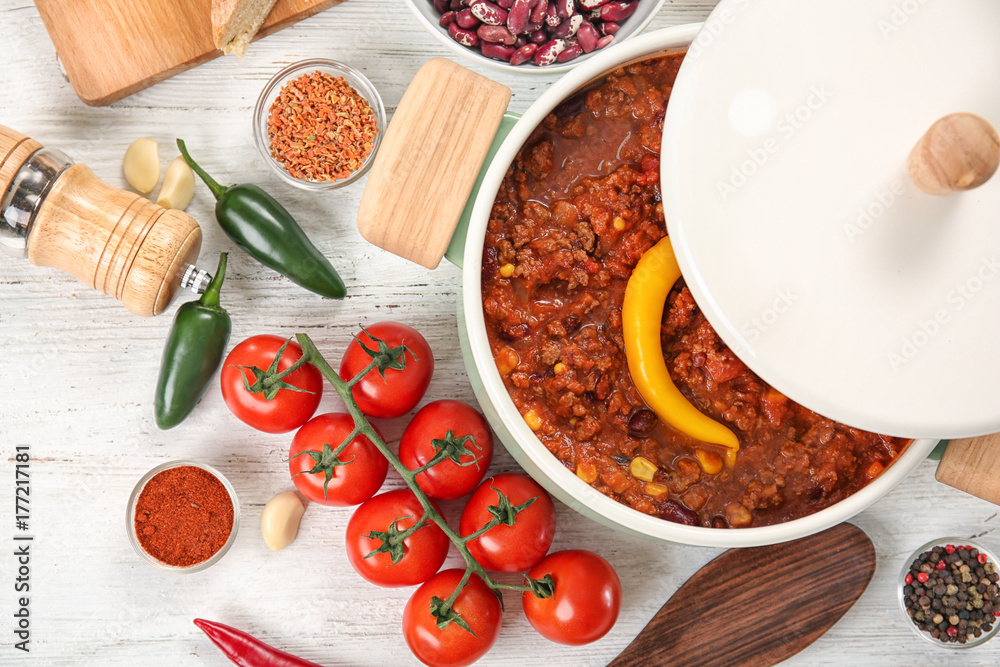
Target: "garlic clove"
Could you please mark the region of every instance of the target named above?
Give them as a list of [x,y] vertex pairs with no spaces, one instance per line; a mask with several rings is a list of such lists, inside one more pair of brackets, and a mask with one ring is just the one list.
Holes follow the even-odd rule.
[[177,156],[171,163],[166,172],[162,186],[156,202],[159,206],[169,209],[185,210],[193,198],[195,184],[193,171],[181,156]]
[[261,515],[261,530],[265,542],[270,549],[277,551],[287,546],[295,539],[305,507],[295,492],[289,491],[274,496],[265,506]]
[[131,186],[143,194],[149,193],[156,186],[160,176],[160,166],[158,152],[158,143],[152,139],[144,138],[137,138],[126,150],[123,160],[123,171],[126,179]]

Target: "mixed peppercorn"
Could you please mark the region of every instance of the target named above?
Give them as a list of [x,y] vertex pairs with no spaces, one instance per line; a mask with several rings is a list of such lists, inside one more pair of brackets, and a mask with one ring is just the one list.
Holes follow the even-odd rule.
[[995,567],[986,554],[971,546],[948,544],[934,547],[922,553],[912,562],[904,579],[903,598],[907,613],[918,628],[940,642],[965,644],[978,638],[992,629],[1000,612],[997,583],[1000,578]]

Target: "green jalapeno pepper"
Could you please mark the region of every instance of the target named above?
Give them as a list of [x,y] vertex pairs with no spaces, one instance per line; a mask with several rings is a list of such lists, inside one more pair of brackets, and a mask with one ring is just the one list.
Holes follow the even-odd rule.
[[307,290],[329,298],[342,299],[347,294],[344,283],[330,262],[312,243],[295,220],[282,205],[258,186],[250,184],[239,184],[228,187],[221,186],[196,164],[189,155],[183,141],[178,139],[177,144],[185,160],[211,190],[216,199],[215,213],[217,221],[228,236],[241,248],[260,263],[280,273]]
[[221,252],[217,271],[201,298],[184,304],[177,311],[164,348],[154,403],[155,419],[159,428],[166,430],[180,424],[191,412],[205,393],[211,380],[221,365],[231,331],[231,321],[227,311],[220,306],[220,291],[225,277],[227,254]]

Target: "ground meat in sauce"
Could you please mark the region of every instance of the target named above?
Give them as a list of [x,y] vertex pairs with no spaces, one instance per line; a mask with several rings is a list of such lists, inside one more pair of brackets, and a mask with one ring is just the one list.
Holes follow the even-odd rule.
[[[487,233],[482,272],[484,312],[492,351],[511,397],[543,443],[566,466],[603,493],[642,512],[693,525],[731,527],[773,524],[804,516],[835,503],[866,485],[898,456],[908,441],[860,431],[824,418],[792,402],[758,378],[722,343],[680,281],[669,296],[661,334],[665,359],[677,387],[704,412],[727,424],[739,436],[741,447],[735,466],[714,473],[696,455],[722,451],[671,430],[646,408],[627,372],[621,326],[621,307],[626,283],[639,257],[666,234],[659,188],[659,148],[663,117],[682,54],[671,54],[621,68],[560,105],[532,134],[510,167],[493,207]],[[651,483],[633,477],[629,463],[641,455],[657,466]]]

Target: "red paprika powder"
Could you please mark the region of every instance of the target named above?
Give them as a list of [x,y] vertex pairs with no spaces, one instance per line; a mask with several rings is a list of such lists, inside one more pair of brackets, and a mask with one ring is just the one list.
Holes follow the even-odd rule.
[[177,567],[190,567],[208,560],[223,547],[232,532],[234,521],[234,511],[232,499],[221,481],[210,472],[194,466],[179,466],[164,470],[150,478],[143,488],[136,503],[134,515],[134,528],[139,543],[146,552],[164,564]]

